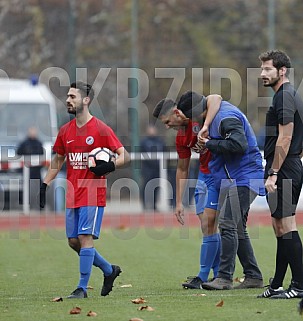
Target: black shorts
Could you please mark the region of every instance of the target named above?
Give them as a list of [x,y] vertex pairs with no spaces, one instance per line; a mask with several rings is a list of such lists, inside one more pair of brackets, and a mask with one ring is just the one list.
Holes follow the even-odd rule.
[[[289,157],[285,159],[285,160],[281,168],[278,173],[277,182],[277,189],[275,193],[267,193],[267,201],[271,212],[271,216],[275,218],[280,218],[287,217],[295,215],[296,208],[298,203],[303,181],[303,168],[301,160],[299,157]],[[265,178],[267,178],[267,170],[271,167],[272,161],[267,162],[265,172]]]

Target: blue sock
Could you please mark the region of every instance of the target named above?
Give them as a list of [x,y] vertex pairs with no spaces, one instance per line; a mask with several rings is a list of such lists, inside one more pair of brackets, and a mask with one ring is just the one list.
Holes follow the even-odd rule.
[[100,253],[95,250],[95,254],[94,258],[93,265],[100,268],[103,272],[105,276],[107,276],[111,274],[113,272],[112,265],[101,256]]
[[90,277],[93,263],[95,254],[95,249],[93,248],[82,248],[80,251],[79,255],[80,259],[80,278],[78,286],[78,288],[83,288],[86,292],[88,283]]
[[198,275],[199,278],[205,283],[208,279],[209,273],[213,265],[218,250],[219,244],[218,234],[214,234],[209,236],[203,237],[202,242],[200,253],[200,271]]
[[217,237],[218,241],[217,245],[218,245],[217,251],[213,264],[212,268],[213,270],[213,274],[214,278],[216,278],[218,274],[220,262],[221,245],[221,238],[219,233],[217,234],[212,235]]

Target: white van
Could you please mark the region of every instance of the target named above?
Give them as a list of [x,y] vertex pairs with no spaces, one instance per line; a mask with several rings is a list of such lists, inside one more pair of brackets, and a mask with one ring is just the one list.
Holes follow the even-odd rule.
[[51,150],[58,130],[57,125],[57,118],[55,100],[52,93],[46,85],[38,83],[36,81],[0,78],[0,205],[4,204],[0,209],[11,208],[18,209],[22,208],[20,197],[22,195],[23,181],[22,169],[24,164],[22,156],[17,155],[17,148],[21,141],[25,138],[30,127],[35,126],[38,132],[38,138],[43,143],[44,151],[44,155],[34,162],[47,166],[51,159]]

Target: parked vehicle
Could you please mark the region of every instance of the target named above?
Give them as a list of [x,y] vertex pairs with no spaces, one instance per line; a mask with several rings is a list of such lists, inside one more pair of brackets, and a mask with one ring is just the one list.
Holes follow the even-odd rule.
[[[38,132],[39,140],[43,143],[44,153],[38,157],[33,156],[29,161],[47,166],[51,159],[51,152],[54,141],[57,134],[57,121],[55,100],[52,93],[46,85],[38,83],[34,81],[15,79],[8,79],[4,78],[0,80],[0,203],[2,203],[0,209],[14,209],[18,210],[22,209],[23,177],[23,172],[24,160],[23,156],[17,155],[17,148],[19,144],[25,137],[29,128],[34,125]],[[48,203],[49,208],[54,208],[54,201],[50,196]]]

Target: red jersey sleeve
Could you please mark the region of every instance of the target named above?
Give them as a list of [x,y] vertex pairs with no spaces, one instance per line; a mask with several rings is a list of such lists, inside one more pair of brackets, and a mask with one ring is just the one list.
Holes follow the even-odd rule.
[[114,152],[119,148],[124,146],[122,144],[112,129],[112,128],[99,121],[98,123],[99,129],[98,146],[100,147],[104,147],[108,148]]
[[184,137],[184,134],[180,131],[178,131],[176,138],[176,150],[179,158],[181,159],[190,158],[191,156],[191,149],[186,143],[186,137]]
[[59,132],[54,145],[53,148],[53,150],[54,152],[63,156],[66,155],[65,147],[64,142],[63,135],[64,137],[64,127],[62,127],[59,131]]

